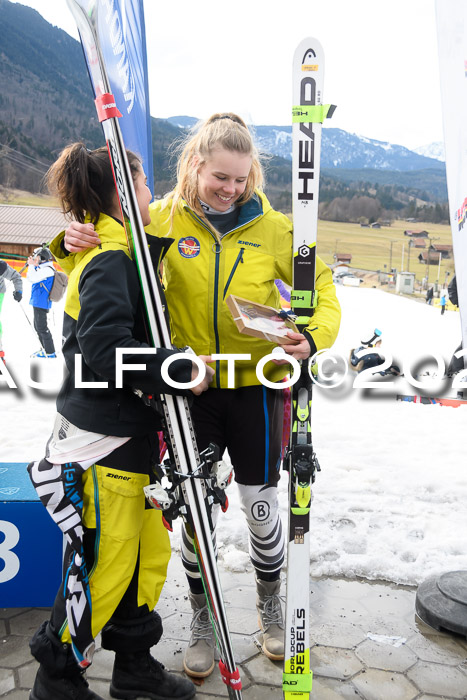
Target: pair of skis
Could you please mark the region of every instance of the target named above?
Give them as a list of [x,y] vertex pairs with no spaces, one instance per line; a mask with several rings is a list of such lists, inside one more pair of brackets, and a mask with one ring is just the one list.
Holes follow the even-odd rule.
[[[286,636],[283,688],[286,700],[309,697],[311,690],[309,630],[309,519],[311,488],[318,465],[311,442],[311,411],[312,383],[306,362],[302,367],[300,379],[292,389],[292,430],[286,465],[289,475],[289,525]],[[165,395],[157,398],[164,415],[165,433],[173,473],[178,475],[171,495],[182,496],[176,511],[181,513],[193,536],[201,575],[221,658],[219,666],[231,700],[241,700],[241,681],[234,657],[211,534],[210,513],[205,501],[206,493],[211,501],[223,501],[220,492],[228,479],[215,480],[218,463],[212,455],[199,456],[187,400],[178,396]],[[299,328],[306,327],[316,305],[315,272],[321,126],[323,119],[331,115],[333,109],[322,104],[323,54],[318,41],[310,39],[299,44],[294,58],[293,159],[294,245],[292,311],[298,315],[296,322]],[[95,96],[96,107],[109,152],[130,252],[137,265],[145,307],[150,343],[155,347],[172,348],[170,334],[138,206],[118,120],[120,114],[114,100],[100,46],[97,18],[99,4],[97,0],[67,0],[78,27]],[[161,493],[156,504],[164,510],[173,508],[175,500]]]

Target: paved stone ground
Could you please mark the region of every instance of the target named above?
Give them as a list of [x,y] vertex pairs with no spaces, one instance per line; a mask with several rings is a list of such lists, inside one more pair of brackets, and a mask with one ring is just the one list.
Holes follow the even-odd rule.
[[[312,647],[311,662],[314,674],[312,697],[316,700],[336,700],[340,698],[358,700],[467,700],[467,642],[465,638],[436,632],[417,619],[414,610],[415,590],[388,584],[329,579],[309,582],[312,615],[311,624]],[[281,664],[269,661],[261,652],[255,605],[255,588],[252,574],[220,571],[237,662],[241,670],[244,700],[272,700],[281,698]],[[37,665],[29,654],[28,639],[40,622],[48,617],[48,609],[0,609],[0,697],[10,700],[28,700]],[[169,575],[158,609],[164,620],[164,640],[154,649],[154,655],[174,672],[182,673],[183,650],[190,633],[191,615],[179,556],[174,555],[171,561]],[[114,655],[99,648],[88,676],[91,687],[106,700],[110,700],[109,685]],[[196,697],[202,700],[227,697],[227,692],[216,669],[198,688]]]

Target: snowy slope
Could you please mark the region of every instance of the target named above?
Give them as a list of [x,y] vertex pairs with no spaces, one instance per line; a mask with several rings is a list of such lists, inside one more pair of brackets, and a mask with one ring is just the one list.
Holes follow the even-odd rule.
[[[453,408],[402,403],[395,400],[396,393],[416,393],[403,377],[392,388],[364,390],[353,388],[353,373],[340,388],[315,390],[313,410],[315,445],[322,469],[315,483],[311,522],[312,576],[353,576],[415,584],[431,573],[467,568],[467,484],[463,440],[467,418],[467,407]],[[419,360],[438,350],[448,362],[461,337],[457,312],[447,312],[442,318],[439,309],[374,289],[355,289],[338,286],[343,313],[341,330],[334,349],[347,359],[350,348],[370,336],[375,326],[383,331],[385,349],[392,352],[399,364],[408,363],[414,368]],[[0,444],[0,460],[28,461],[42,456],[54,415],[54,392],[44,393],[26,386],[30,352],[37,348],[37,342],[21,310],[8,291],[3,308],[4,344],[11,372],[19,388],[10,390],[3,381],[0,386],[2,440]],[[220,516],[218,536],[220,555],[227,567],[233,570],[250,569],[246,530],[234,485],[229,488],[230,509]],[[60,361],[37,361],[41,376],[59,374]],[[284,475],[279,486],[282,511],[285,519],[287,484]],[[60,339],[61,325],[59,308],[54,308],[55,338]],[[174,549],[179,549],[179,531],[177,527],[172,537]],[[423,373],[423,364],[417,371]]]

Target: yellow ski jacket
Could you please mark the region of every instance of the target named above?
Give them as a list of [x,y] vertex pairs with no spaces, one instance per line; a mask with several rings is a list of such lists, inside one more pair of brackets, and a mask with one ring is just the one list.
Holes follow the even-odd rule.
[[[270,353],[274,346],[271,342],[239,333],[225,300],[230,293],[261,304],[280,308],[280,295],[274,281],[278,278],[292,285],[292,225],[288,217],[272,208],[264,194],[258,191],[240,210],[237,226],[222,237],[219,244],[213,233],[196,213],[183,201],[179,204],[171,225],[170,217],[171,199],[158,201],[150,205],[151,223],[145,230],[153,236],[174,238],[173,242],[164,259],[165,290],[171,322],[172,341],[178,347],[189,345],[197,354],[238,353],[251,354],[251,361],[241,360],[235,362],[235,387],[261,384],[256,375],[257,361]],[[340,310],[330,269],[317,256],[316,267],[316,288],[318,292],[318,303],[306,333],[313,352],[331,347],[337,335],[340,322]],[[278,366],[270,362],[265,366],[264,375],[269,381],[278,382],[290,372],[290,365]],[[227,389],[227,361],[217,361],[214,387]]]

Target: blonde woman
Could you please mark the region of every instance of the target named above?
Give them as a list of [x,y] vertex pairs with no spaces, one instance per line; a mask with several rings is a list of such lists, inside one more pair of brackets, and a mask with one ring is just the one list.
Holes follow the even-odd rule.
[[[200,451],[214,441],[222,451],[227,450],[233,465],[242,508],[248,524],[250,557],[255,571],[259,619],[263,635],[263,651],[272,660],[281,660],[284,654],[283,623],[280,595],[280,573],[284,558],[284,540],[277,499],[277,485],[280,475],[283,416],[283,392],[264,387],[256,376],[256,363],[272,350],[271,342],[239,333],[226,303],[227,295],[232,294],[277,308],[281,300],[274,280],[279,279],[290,285],[292,281],[292,224],[286,216],[272,208],[263,192],[263,170],[251,135],[244,121],[233,113],[214,114],[190,134],[180,153],[176,188],[163,200],[150,204],[151,222],[146,231],[154,236],[173,238],[173,242],[164,260],[164,277],[174,346],[190,345],[198,354],[247,353],[252,359],[235,362],[235,386],[229,386],[226,361],[216,361],[214,380],[209,390],[194,400],[192,412]],[[214,666],[214,643],[203,591],[190,537],[183,532],[182,557],[188,579],[193,616],[191,640],[185,654],[184,667],[189,674],[200,677],[209,676]],[[304,333],[288,332],[293,342],[285,351],[297,359],[305,359],[320,349],[331,347],[338,333],[340,312],[330,269],[317,257],[316,282],[318,302],[312,321]],[[71,253],[100,242],[92,227],[73,224],[66,232],[65,246]],[[266,364],[264,374],[269,381],[280,382],[289,372],[289,363],[276,362]]]

